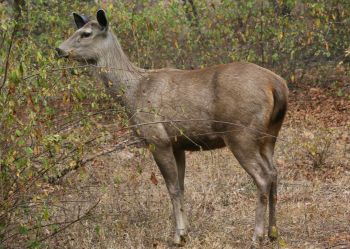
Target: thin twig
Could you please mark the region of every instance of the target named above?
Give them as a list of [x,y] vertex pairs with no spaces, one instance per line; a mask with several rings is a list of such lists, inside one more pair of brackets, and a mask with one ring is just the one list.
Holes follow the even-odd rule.
[[[111,67],[105,66],[99,66],[91,64],[87,64],[85,65],[81,65],[66,67],[54,68],[46,70],[51,73],[51,72],[55,72],[59,71],[75,69],[88,68],[108,69],[111,69],[120,71],[135,72],[130,70],[124,69]],[[29,75],[28,75],[22,78],[22,80],[26,80],[40,75],[40,72],[36,73],[33,74]]]
[[49,183],[57,183],[59,179],[60,179],[70,172],[76,170],[81,167],[99,157],[112,153],[116,151],[121,150],[129,146],[140,144],[144,141],[142,140],[138,140],[127,143],[128,139],[123,141],[117,145],[112,149],[105,151],[102,152],[92,156],[84,160],[80,161],[78,161],[74,167],[66,168],[64,169],[59,173],[55,176],[51,177],[49,177]]
[[[40,243],[52,237],[65,230],[72,225],[84,219],[89,216],[92,210],[95,209],[100,202],[100,198],[92,207],[90,207],[88,211],[82,216],[78,216],[77,219],[74,220],[62,228],[43,238],[38,241]],[[29,248],[28,246],[27,248]]]

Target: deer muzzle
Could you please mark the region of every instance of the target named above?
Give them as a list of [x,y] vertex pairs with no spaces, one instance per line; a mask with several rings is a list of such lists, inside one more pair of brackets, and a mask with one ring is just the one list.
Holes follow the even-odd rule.
[[55,49],[57,53],[59,59],[60,58],[67,58],[68,57],[68,53],[62,49],[58,47],[58,48]]

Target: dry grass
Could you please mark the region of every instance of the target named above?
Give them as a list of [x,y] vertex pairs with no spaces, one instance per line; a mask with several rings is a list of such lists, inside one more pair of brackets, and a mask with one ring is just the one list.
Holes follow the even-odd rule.
[[[66,176],[58,190],[51,193],[52,202],[61,204],[51,207],[52,221],[63,222],[75,219],[100,200],[97,206],[87,218],[75,223],[46,241],[48,248],[62,248],[89,249],[95,248],[110,249],[171,248],[173,228],[172,209],[164,182],[150,155],[141,155],[141,149],[132,148],[98,158],[83,168]],[[276,152],[275,159],[279,174],[278,225],[281,237],[285,243],[270,244],[267,239],[265,248],[316,249],[331,249],[350,248],[350,140],[349,125],[330,129],[332,142],[324,165],[315,170],[303,144],[314,141],[315,136],[322,136],[317,120],[301,127],[300,122],[291,122],[300,117],[292,108],[286,123],[282,130]],[[190,232],[185,249],[248,248],[253,231],[256,189],[252,181],[227,149],[197,153],[187,153],[186,190],[186,208],[190,223]],[[158,184],[151,180],[151,174],[155,174]]]

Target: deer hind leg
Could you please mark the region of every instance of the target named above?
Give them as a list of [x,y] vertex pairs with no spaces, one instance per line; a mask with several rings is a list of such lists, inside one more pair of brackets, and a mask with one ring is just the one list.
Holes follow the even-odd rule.
[[268,235],[271,241],[276,240],[278,237],[278,232],[276,224],[276,214],[277,192],[277,171],[274,165],[273,160],[274,149],[276,140],[276,138],[267,138],[265,143],[261,148],[261,155],[268,165],[270,170],[272,173],[272,179],[271,186],[269,194],[269,218]]
[[264,231],[266,211],[272,180],[274,177],[274,172],[271,171],[269,166],[263,158],[260,153],[260,145],[258,139],[250,134],[242,132],[242,133],[236,136],[226,137],[225,141],[227,145],[233,153],[241,165],[245,170],[253,179],[257,188],[257,205],[255,215],[255,226],[251,249],[252,248],[261,248],[264,237]]
[[174,217],[175,215],[176,230],[174,240],[175,245],[182,245],[185,243],[186,227],[186,220],[182,206],[183,198],[181,193],[181,189],[179,179],[177,164],[173,151],[172,147],[163,145],[159,146],[156,145],[155,151],[153,153],[153,157],[163,176],[170,196],[173,207]]

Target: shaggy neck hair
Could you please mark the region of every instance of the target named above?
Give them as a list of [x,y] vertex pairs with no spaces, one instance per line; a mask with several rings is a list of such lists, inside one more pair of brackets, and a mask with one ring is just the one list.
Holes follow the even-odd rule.
[[117,97],[122,96],[122,100],[125,104],[129,104],[129,98],[135,91],[137,86],[143,75],[146,71],[138,67],[131,63],[129,59],[124,52],[118,40],[115,35],[108,31],[107,36],[108,36],[105,41],[106,42],[98,52],[97,68],[99,68],[99,75],[102,79],[105,85],[112,95],[113,97]]

